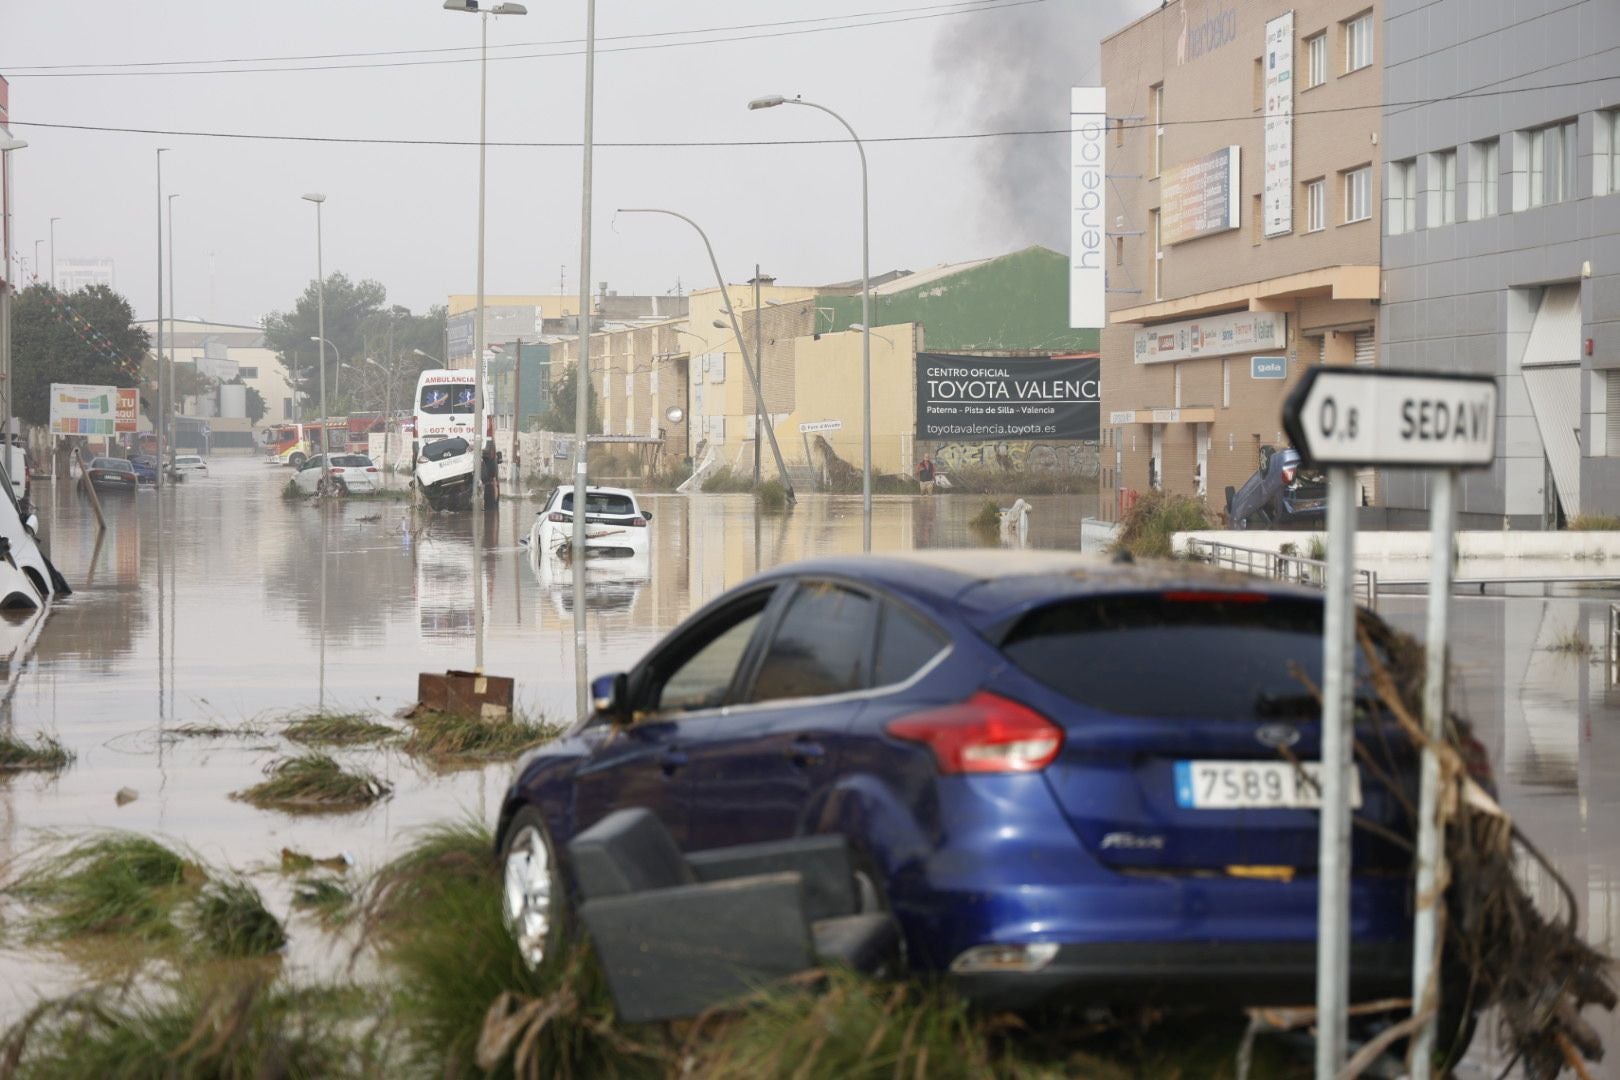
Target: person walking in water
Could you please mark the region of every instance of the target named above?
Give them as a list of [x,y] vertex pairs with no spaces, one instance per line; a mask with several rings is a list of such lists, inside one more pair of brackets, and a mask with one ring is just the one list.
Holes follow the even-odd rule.
[[482,452],[480,465],[484,496],[484,509],[488,510],[497,508],[499,499],[498,482],[498,457],[492,441],[486,441]]
[[915,470],[921,493],[925,495],[933,495],[935,483],[935,468],[929,455],[925,453]]

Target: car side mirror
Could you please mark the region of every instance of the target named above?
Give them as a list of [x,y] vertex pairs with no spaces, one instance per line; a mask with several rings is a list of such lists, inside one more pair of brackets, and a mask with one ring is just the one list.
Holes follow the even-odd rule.
[[650,522],[653,518],[652,514],[649,510],[643,509],[640,511],[641,515],[645,521]]
[[619,672],[601,676],[591,682],[593,710],[597,718],[615,724],[627,724],[630,718],[628,698],[628,679],[625,673]]

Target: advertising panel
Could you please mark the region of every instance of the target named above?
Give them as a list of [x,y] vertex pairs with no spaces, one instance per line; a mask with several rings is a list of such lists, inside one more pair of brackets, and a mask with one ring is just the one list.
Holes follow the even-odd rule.
[[468,311],[447,317],[447,363],[456,359],[470,359],[473,353],[474,343],[474,312]]
[[1168,246],[1238,228],[1240,223],[1239,206],[1239,188],[1240,146],[1232,145],[1199,158],[1165,170],[1161,180],[1161,241]]
[[1134,336],[1134,360],[1138,365],[1286,348],[1287,318],[1284,313],[1243,311],[1205,316],[1199,319],[1153,326],[1136,332]]
[[1292,185],[1293,43],[1293,13],[1289,12],[1267,22],[1265,33],[1265,97],[1263,211],[1264,235],[1268,237],[1292,232]]
[[52,383],[50,392],[49,409],[49,429],[54,434],[103,436],[136,432],[139,401],[137,388]]
[[916,354],[917,438],[928,440],[980,440],[1025,439],[1096,441],[1099,430],[1099,362],[1098,358],[982,357],[920,353]]
[[1106,231],[1106,90],[1101,87],[1083,87],[1071,89],[1071,239],[1070,328],[1101,328],[1106,325],[1104,252]]

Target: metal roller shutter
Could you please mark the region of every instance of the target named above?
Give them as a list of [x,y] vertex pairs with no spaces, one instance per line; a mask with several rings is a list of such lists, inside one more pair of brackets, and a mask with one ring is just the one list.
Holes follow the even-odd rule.
[[1620,457],[1620,371],[1612,370],[1606,373],[1606,455],[1612,457]]
[[1354,337],[1354,364],[1360,366],[1371,366],[1375,364],[1377,356],[1376,339],[1372,330],[1357,332]]

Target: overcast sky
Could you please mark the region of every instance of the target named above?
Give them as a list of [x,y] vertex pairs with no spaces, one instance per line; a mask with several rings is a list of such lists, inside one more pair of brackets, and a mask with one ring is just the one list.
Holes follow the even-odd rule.
[[[14,249],[27,260],[55,217],[57,258],[112,257],[119,288],[145,318],[156,305],[155,147],[165,146],[163,184],[175,199],[177,314],[248,323],[289,304],[315,274],[314,210],[301,193],[324,191],[325,268],[382,281],[392,300],[418,310],[475,287],[477,147],[348,145],[65,130],[33,126],[26,121],[174,131],[477,142],[479,19],[442,10],[439,0],[283,0],[181,5],[85,0],[69,5],[0,0],[0,72],[10,80],[12,131],[31,145],[14,154]],[[718,0],[600,3],[595,132],[599,143],[837,138],[835,120],[805,107],[747,112],[746,101],[767,92],[802,96],[838,110],[866,140],[1067,125],[1067,85],[1096,81],[1097,40],[1155,4],[1150,0],[879,0],[875,3]],[[821,283],[860,275],[859,165],[852,145],[597,149],[592,278],[622,293],[689,290],[714,284],[697,236],[678,221],[613,214],[618,206],[659,206],[688,213],[708,230],[728,279],[746,280],[755,261],[784,283]],[[489,140],[565,143],[565,148],[490,148],[486,288],[492,294],[578,289],[583,57],[495,59],[509,54],[577,52],[584,3],[530,0],[530,15],[490,19]],[[873,274],[999,254],[1038,241],[1066,250],[1066,136],[870,144]],[[408,64],[283,72],[50,77],[27,66],[119,64],[452,49],[470,49],[273,62],[282,66]],[[255,66],[219,62],[193,65],[204,72]]]

